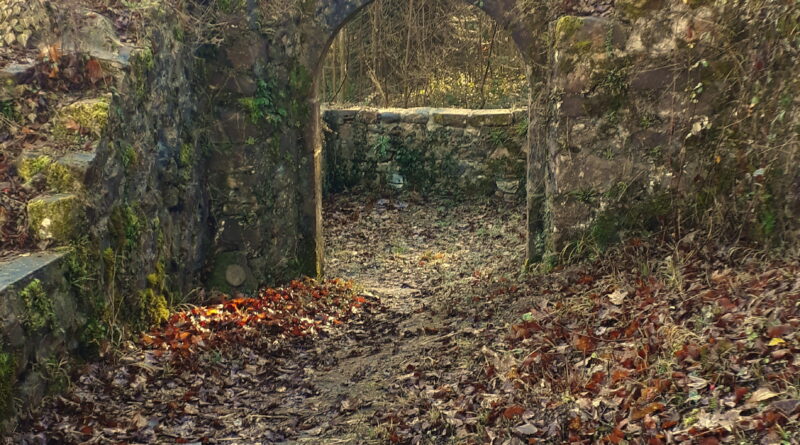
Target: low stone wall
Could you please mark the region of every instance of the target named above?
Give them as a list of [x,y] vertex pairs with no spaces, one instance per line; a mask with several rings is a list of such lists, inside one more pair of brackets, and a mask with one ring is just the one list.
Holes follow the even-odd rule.
[[[65,388],[79,352],[93,353],[122,329],[138,329],[164,321],[170,307],[181,302],[200,281],[210,242],[208,193],[205,184],[206,143],[202,132],[208,125],[198,117],[193,47],[184,43],[182,24],[157,5],[140,11],[148,25],[140,40],[119,47],[113,21],[94,11],[55,4],[49,14],[63,19],[57,35],[37,37],[37,44],[61,46],[60,64],[92,62],[102,79],[84,83],[80,77],[53,78],[38,76],[38,64],[0,66],[0,98],[13,105],[28,98],[29,89],[49,90],[69,105],[38,114],[38,119],[51,119],[38,134],[39,138],[14,160],[15,180],[39,194],[27,203],[28,232],[38,247],[52,250],[14,256],[0,262],[0,432],[12,427],[15,415],[35,407],[41,398]],[[64,84],[72,86],[88,99],[72,100],[61,89]],[[0,0],[0,10],[21,2]]]
[[326,129],[323,150],[324,191],[329,194],[357,187],[366,187],[382,190],[411,190],[427,195],[459,197],[499,196],[524,199],[525,189],[527,110],[480,110],[423,108],[397,109],[348,108],[344,109],[325,109],[322,114]]
[[49,251],[36,253],[0,262],[0,336],[5,344],[0,350],[0,431],[10,427],[3,424],[17,408],[16,404],[35,405],[47,394],[66,388],[70,381],[62,358],[80,352],[81,344],[80,339],[84,330],[86,319],[85,311],[68,281],[69,271],[69,253]]

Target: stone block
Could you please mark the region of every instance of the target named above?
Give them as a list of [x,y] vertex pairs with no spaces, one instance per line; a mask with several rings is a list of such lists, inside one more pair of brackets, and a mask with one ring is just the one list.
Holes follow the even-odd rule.
[[12,63],[0,69],[0,84],[5,84],[9,83],[17,84],[21,84],[25,83],[32,77],[35,65],[34,63]]
[[657,68],[652,70],[642,71],[633,75],[630,86],[634,90],[655,90],[670,87],[674,78],[674,72],[669,68]]
[[[84,142],[82,134],[89,134],[94,139],[99,139],[107,127],[109,114],[110,96],[104,96],[99,98],[82,100],[66,106],[58,110],[57,116],[53,129],[53,134],[54,138],[63,142],[74,143]],[[73,128],[76,126],[79,128],[79,131]]]
[[55,160],[56,163],[64,167],[71,172],[75,179],[81,184],[85,182],[87,178],[88,172],[92,167],[96,158],[96,151],[82,151],[69,153],[60,158]]
[[67,193],[34,198],[28,204],[28,213],[30,228],[37,240],[59,244],[66,244],[82,231],[80,224],[83,213],[83,204],[76,195]]
[[360,122],[368,124],[374,124],[378,122],[379,116],[379,112],[376,110],[372,110],[364,109],[357,112],[356,119]]
[[467,124],[467,120],[469,116],[468,112],[457,110],[448,110],[444,111],[432,111],[431,115],[433,123],[437,125],[453,127],[465,127]]
[[394,123],[399,123],[402,119],[400,113],[391,111],[384,112],[379,112],[379,119],[381,123],[389,124]]
[[474,110],[467,118],[467,125],[474,127],[486,127],[509,126],[513,124],[513,113],[509,110]]
[[429,122],[430,116],[430,109],[426,108],[415,108],[406,110],[401,113],[402,119],[403,122],[413,124],[425,124]]

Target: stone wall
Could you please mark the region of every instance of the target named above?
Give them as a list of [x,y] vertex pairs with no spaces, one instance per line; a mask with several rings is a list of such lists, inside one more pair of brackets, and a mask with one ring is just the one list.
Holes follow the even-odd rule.
[[761,9],[751,2],[677,1],[655,2],[617,1],[617,13],[609,18],[563,16],[551,25],[555,51],[551,54],[552,80],[548,86],[550,118],[547,137],[548,251],[566,258],[597,252],[626,237],[647,235],[665,228],[679,237],[699,228],[712,230],[715,237],[745,240],[765,246],[795,243],[798,228],[800,173],[792,167],[800,155],[798,100],[800,87],[796,73],[800,51],[800,8],[775,1]]
[[225,291],[252,291],[260,284],[272,284],[302,275],[318,275],[315,239],[303,230],[314,225],[313,212],[306,208],[314,203],[313,163],[304,146],[303,123],[311,119],[307,98],[312,83],[308,69],[297,60],[300,49],[300,42],[293,16],[275,18],[281,23],[274,33],[268,33],[255,22],[261,12],[255,4],[241,4],[221,14],[223,41],[217,46],[204,48],[202,52],[206,87],[210,93],[209,111],[210,115],[208,177],[211,206],[211,223],[215,234],[210,252],[209,287]]
[[[208,196],[205,182],[206,142],[199,89],[196,83],[193,47],[182,42],[182,25],[165,6],[139,9],[148,26],[137,41],[121,45],[109,18],[84,8],[63,9],[54,4],[49,13],[70,19],[60,21],[61,29],[50,36],[39,35],[37,45],[60,45],[60,56],[23,66],[13,66],[14,74],[11,100],[24,99],[30,85],[67,105],[50,113],[39,109],[40,132],[37,143],[26,148],[13,166],[24,186],[42,193],[27,204],[31,235],[39,246],[50,250],[15,257],[0,263],[0,421],[12,417],[17,400],[24,409],[32,406],[44,395],[62,390],[78,353],[96,354],[102,345],[167,318],[169,307],[182,302],[201,280],[210,241]],[[98,78],[90,82],[81,73],[94,62]],[[49,73],[55,65],[63,75],[38,76],[43,63]]]
[[0,262],[0,333],[4,343],[0,349],[0,432],[9,427],[7,420],[22,406],[36,405],[45,396],[65,389],[69,383],[69,368],[63,360],[86,351],[81,341],[86,323],[87,308],[69,283],[69,255],[62,252],[41,252],[7,261]]
[[322,116],[326,126],[323,150],[324,193],[335,193],[358,187],[374,190],[410,190],[425,195],[435,195],[459,198],[497,196],[513,199],[524,199],[527,155],[525,140],[527,136],[527,110],[476,110],[419,108],[413,109],[379,109],[350,108],[346,109],[325,109]]

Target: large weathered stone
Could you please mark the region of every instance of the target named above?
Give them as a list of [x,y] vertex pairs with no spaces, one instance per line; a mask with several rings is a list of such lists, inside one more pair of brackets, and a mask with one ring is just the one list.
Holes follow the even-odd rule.
[[435,109],[430,112],[432,124],[450,127],[466,127],[470,111],[466,110],[457,110]]
[[496,127],[509,126],[514,122],[513,114],[507,110],[475,110],[470,112],[466,121],[468,126],[477,127]]
[[28,214],[30,228],[36,238],[41,241],[66,244],[82,231],[81,222],[83,214],[83,204],[77,196],[72,194],[58,194],[34,198],[28,204]]
[[[513,118],[514,110],[448,110],[418,108],[409,110],[381,109],[376,111],[381,117],[379,124],[359,120],[340,125],[342,113],[337,110],[326,110],[324,117],[329,127],[337,129],[336,137],[326,138],[323,151],[327,192],[359,186],[417,190],[425,194],[441,194],[461,197],[494,195],[497,189],[496,177],[522,180],[525,173],[525,153],[522,149],[524,138]],[[431,117],[442,113],[454,119],[457,127],[439,124],[425,125]],[[382,117],[388,115],[402,117],[400,122],[387,124]],[[465,128],[467,118],[471,120],[471,125]],[[354,113],[351,108],[343,113]]]

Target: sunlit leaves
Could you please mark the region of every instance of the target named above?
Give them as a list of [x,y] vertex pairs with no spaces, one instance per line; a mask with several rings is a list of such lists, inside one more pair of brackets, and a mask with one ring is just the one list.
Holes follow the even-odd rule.
[[141,341],[144,346],[162,351],[176,352],[180,356],[186,356],[196,351],[243,341],[252,336],[267,335],[287,337],[301,337],[319,334],[332,327],[341,324],[362,306],[371,302],[364,297],[356,294],[351,283],[340,280],[332,280],[319,283],[310,279],[303,281],[293,281],[288,286],[277,289],[269,288],[261,290],[256,298],[238,296],[216,305],[196,307],[190,310],[173,314],[165,325],[149,333],[142,334]]

